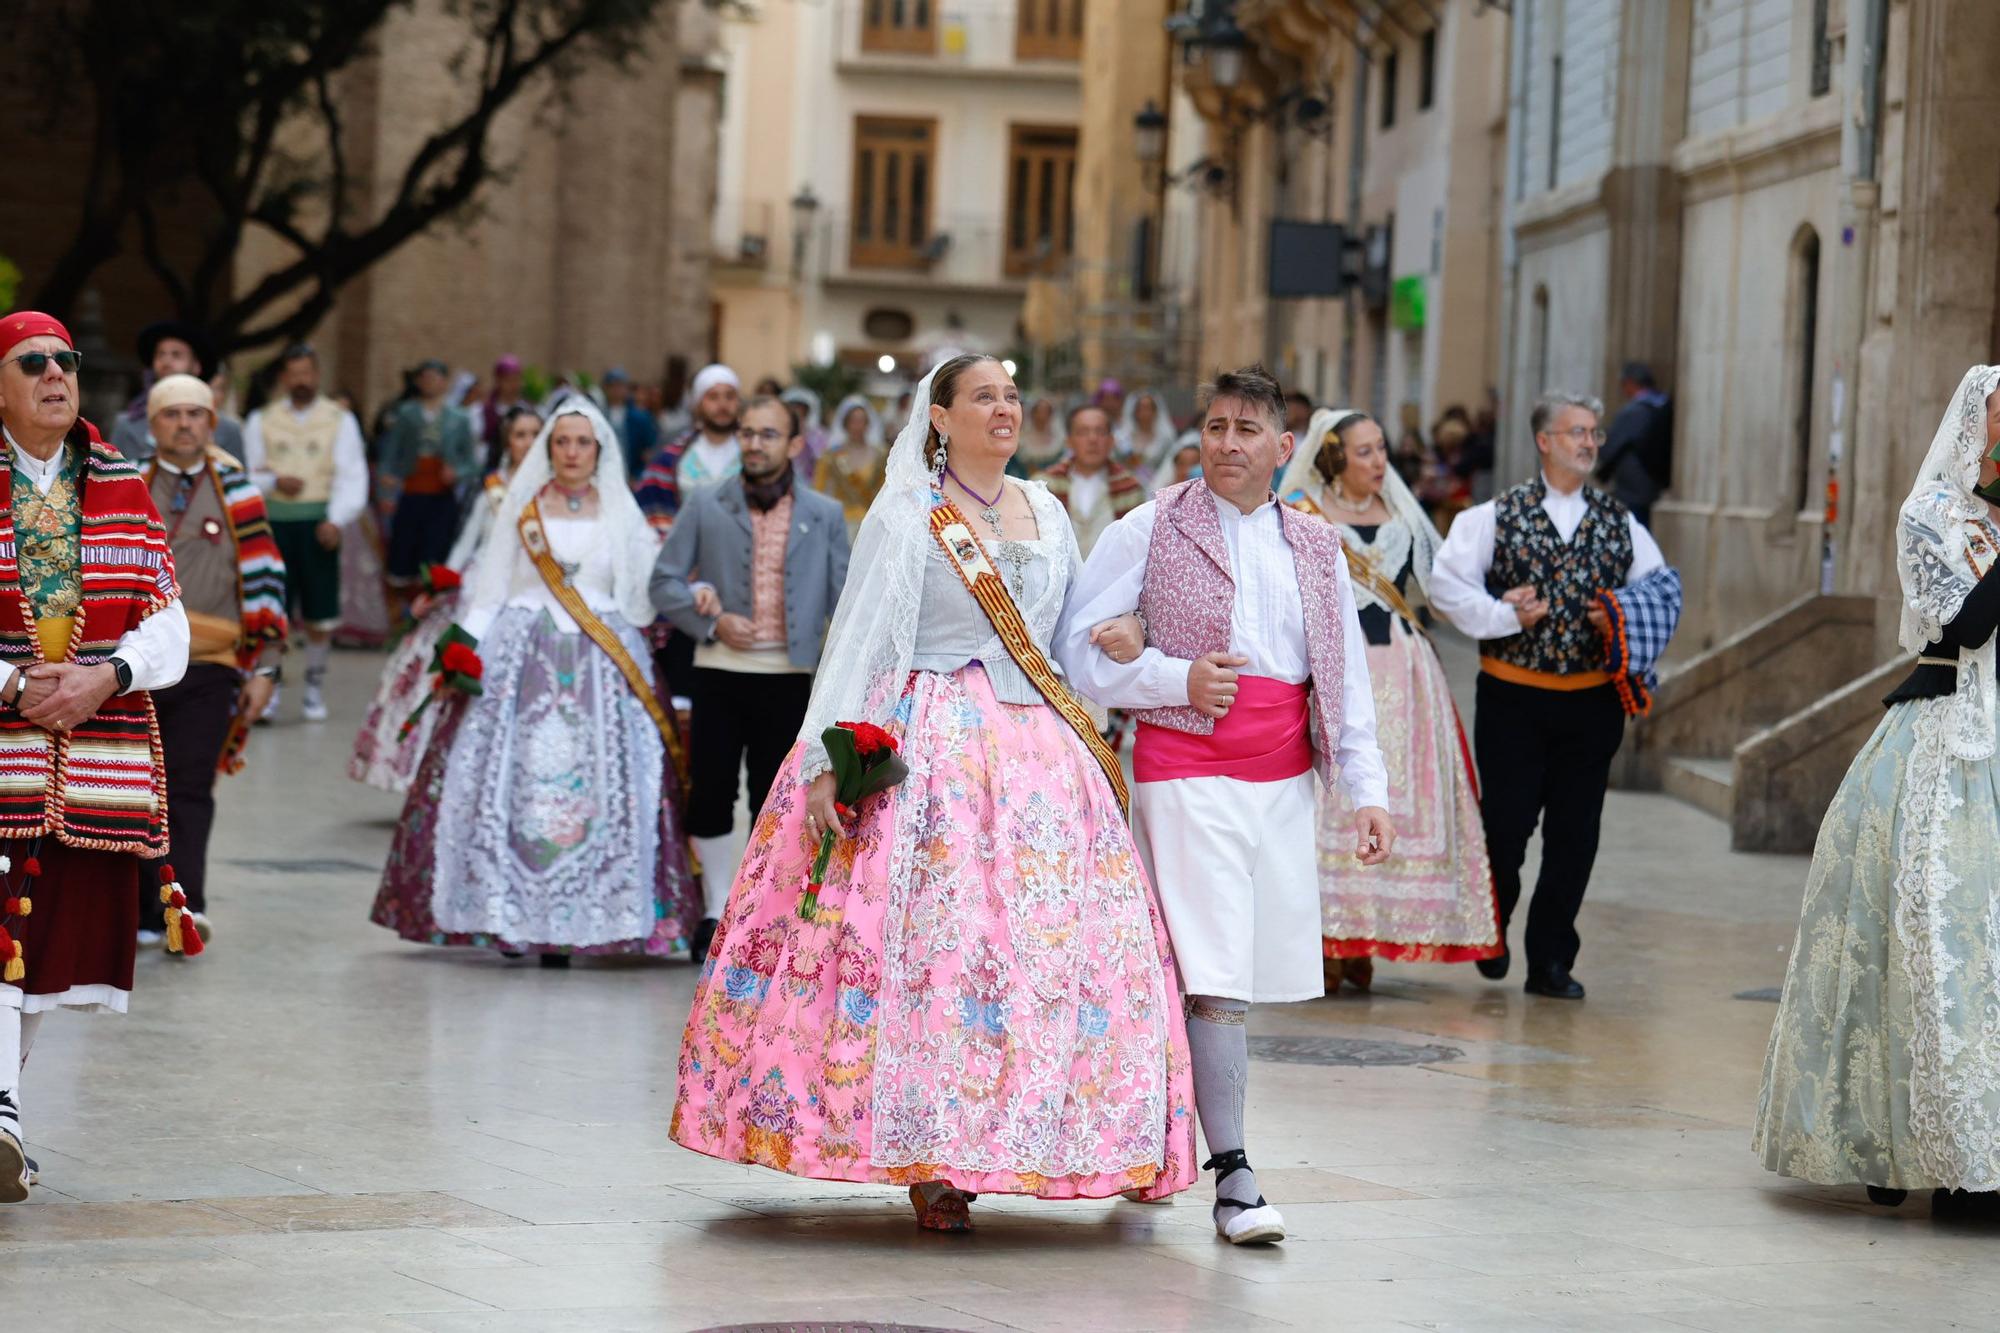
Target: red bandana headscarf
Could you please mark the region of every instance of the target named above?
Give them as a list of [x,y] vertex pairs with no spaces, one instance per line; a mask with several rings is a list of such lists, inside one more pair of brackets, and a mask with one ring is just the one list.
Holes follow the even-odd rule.
[[67,345],[73,347],[74,343],[63,324],[50,315],[34,311],[22,311],[9,314],[0,319],[0,363],[10,358],[15,348],[28,339],[39,336],[52,335],[59,338]]

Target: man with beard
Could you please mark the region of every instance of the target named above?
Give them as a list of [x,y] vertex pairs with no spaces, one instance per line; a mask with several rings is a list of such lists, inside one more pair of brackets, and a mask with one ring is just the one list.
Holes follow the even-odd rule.
[[[172,319],[153,323],[140,332],[137,342],[137,358],[147,372],[147,388],[168,375],[185,374],[212,380],[221,367],[204,334],[191,326]],[[149,429],[148,393],[143,389],[113,425],[111,443],[128,459],[139,462],[153,455],[154,445]],[[235,420],[218,412],[214,442],[239,461],[245,457],[243,430]]]
[[271,532],[284,556],[289,604],[296,606],[306,629],[307,649],[302,716],[308,721],[324,721],[328,715],[323,690],[334,631],[341,621],[341,544],[343,530],[361,514],[369,495],[368,466],[360,428],[352,414],[320,393],[320,368],[314,348],[300,343],[284,351],[278,384],[283,396],[252,414],[244,431],[244,464],[267,499]]
[[740,475],[692,494],[670,532],[650,580],[655,609],[697,643],[692,662],[691,790],[685,824],[702,864],[704,911],[691,943],[695,962],[705,959],[735,876],[734,823],[739,771],[747,764],[750,823],[753,828],[769,789],[804,721],[821,647],[846,576],[849,544],[843,508],[796,480],[794,461],[805,445],[785,402],[760,395],[741,411]]
[[[642,512],[657,529],[670,530],[682,505],[700,490],[723,483],[740,472],[738,437],[741,398],[739,377],[729,367],[713,363],[697,373],[690,389],[695,425],[689,431],[656,447],[632,485]],[[676,701],[692,698],[692,663],[696,642],[682,630],[657,624],[648,632],[653,644],[657,672]]]
[[[195,376],[177,375],[161,379],[149,393],[156,455],[142,468],[156,507],[163,517],[190,628],[189,665],[180,683],[153,692],[165,767],[169,829],[178,874],[194,929],[208,939],[205,875],[218,772],[241,767],[240,746],[248,722],[262,714],[275,688],[287,636],[286,566],[272,533],[262,492],[242,467],[211,444],[215,418],[211,389]],[[141,944],[158,943],[166,934],[165,905],[141,885]]]
[[[1623,739],[1625,712],[1605,647],[1609,620],[1598,593],[1627,587],[1665,566],[1655,540],[1618,500],[1588,485],[1605,439],[1601,401],[1586,394],[1547,393],[1533,406],[1530,423],[1542,461],[1540,475],[1458,515],[1435,559],[1428,593],[1433,606],[1481,646],[1474,737],[1482,798],[1482,812],[1503,936],[1519,899],[1527,843],[1541,821],[1543,854],[1525,935],[1528,994],[1582,1000],[1585,988],[1570,975],[1580,944],[1574,925],[1593,869],[1610,766]],[[1475,964],[1491,980],[1506,976],[1510,954]]]
[[634,479],[634,492],[642,510],[657,528],[670,528],[682,504],[698,490],[724,482],[740,471],[737,435],[741,402],[740,381],[733,369],[713,363],[697,373],[690,390],[695,424],[693,429],[660,445],[645,461],[643,471]]

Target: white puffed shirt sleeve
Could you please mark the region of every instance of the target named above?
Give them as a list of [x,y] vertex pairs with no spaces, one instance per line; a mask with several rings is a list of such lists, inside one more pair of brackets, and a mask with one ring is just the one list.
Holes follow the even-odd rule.
[[[344,412],[334,443],[334,474],[329,493],[327,520],[337,527],[345,527],[360,516],[368,500],[368,467],[362,434],[357,420],[351,412]],[[246,439],[246,454],[250,448]]]
[[1515,608],[1488,593],[1484,582],[1493,562],[1496,524],[1494,503],[1489,501],[1464,511],[1455,518],[1446,539],[1437,552],[1426,592],[1430,603],[1464,634],[1476,640],[1507,638],[1520,632],[1521,626]]
[[[1344,662],[1342,697],[1342,724],[1334,758],[1341,785],[1356,808],[1388,807],[1386,766],[1377,741],[1377,721],[1367,657],[1367,642],[1358,618],[1356,599],[1351,595],[1342,595]],[[1336,559],[1337,586],[1345,591],[1352,587],[1344,550]]]
[[268,496],[275,492],[275,473],[268,467],[268,453],[263,431],[264,414],[271,408],[265,407],[251,413],[243,425],[242,434],[244,452],[243,465],[256,486]]
[[1111,525],[1099,538],[1069,594],[1064,616],[1055,636],[1056,655],[1070,683],[1080,693],[1105,708],[1141,709],[1187,705],[1191,662],[1171,657],[1149,644],[1133,662],[1118,665],[1089,641],[1094,626],[1136,610],[1143,588],[1156,506],[1149,501]]
[[1634,554],[1626,580],[1627,585],[1637,582],[1665,566],[1664,556],[1652,534],[1636,517],[1628,514],[1628,526]]
[[180,682],[187,668],[190,643],[190,626],[181,602],[178,597],[120,638],[114,653],[130,666],[133,678],[128,692],[166,688]]

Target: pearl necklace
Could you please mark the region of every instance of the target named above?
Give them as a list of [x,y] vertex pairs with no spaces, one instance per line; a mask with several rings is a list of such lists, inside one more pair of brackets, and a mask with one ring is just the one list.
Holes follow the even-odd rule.
[[1343,490],[1336,485],[1329,500],[1335,507],[1353,515],[1367,514],[1374,506],[1375,498],[1371,497],[1359,503],[1348,498]]

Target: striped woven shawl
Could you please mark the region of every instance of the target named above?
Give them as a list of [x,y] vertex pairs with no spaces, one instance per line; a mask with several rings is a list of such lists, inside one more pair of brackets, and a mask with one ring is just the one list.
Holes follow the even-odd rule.
[[[166,792],[158,729],[150,694],[138,691],[110,698],[93,717],[69,733],[53,734],[10,711],[0,713],[0,839],[25,839],[48,833],[65,845],[158,857],[167,849]],[[107,660],[123,635],[179,597],[165,531],[138,468],[102,441],[94,427],[80,419],[69,440],[88,448],[78,489],[82,511],[79,549],[82,600],[66,660],[91,666]],[[20,669],[43,662],[32,609],[21,587],[11,497],[11,451],[0,449],[0,659]]]

